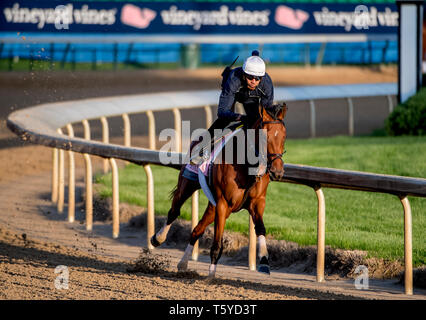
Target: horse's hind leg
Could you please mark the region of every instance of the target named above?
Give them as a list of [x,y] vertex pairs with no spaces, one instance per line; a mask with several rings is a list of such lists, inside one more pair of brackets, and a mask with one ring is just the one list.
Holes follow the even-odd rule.
[[196,242],[203,234],[208,225],[209,225],[214,221],[215,213],[215,208],[210,202],[204,213],[202,218],[192,232],[191,235],[190,241],[187,247],[183,256],[178,264],[178,271],[186,271],[187,269],[189,258],[192,254],[193,248]]
[[199,188],[198,183],[185,178],[182,175],[182,171],[181,171],[176,189],[173,192],[173,196],[171,209],[169,210],[167,219],[165,223],[161,229],[155,234],[151,238],[151,244],[155,247],[157,247],[163,243],[166,239],[168,233],[172,224],[177,218],[180,214],[180,210],[185,201]]
[[211,263],[209,269],[209,277],[213,277],[215,276],[217,264],[221,256],[223,249],[223,236],[226,220],[230,214],[230,210],[227,203],[224,199],[220,199],[217,204],[215,218],[214,239],[213,244],[210,251]]

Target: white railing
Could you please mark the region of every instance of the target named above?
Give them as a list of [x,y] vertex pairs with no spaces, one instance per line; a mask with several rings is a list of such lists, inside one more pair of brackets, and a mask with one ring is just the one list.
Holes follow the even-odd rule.
[[[105,157],[104,171],[111,167],[113,193],[112,236],[116,239],[119,235],[119,217],[118,174],[116,158],[143,165],[147,178],[147,201],[148,205],[147,222],[147,245],[152,249],[149,241],[154,232],[154,181],[150,164],[162,165],[160,156],[163,152],[155,151],[155,111],[172,110],[174,117],[174,124],[177,136],[180,137],[180,110],[187,108],[203,108],[205,112],[205,126],[210,126],[213,118],[211,108],[218,101],[219,91],[209,91],[175,92],[92,99],[46,104],[13,112],[8,119],[8,127],[23,139],[53,148],[52,185],[52,201],[57,204],[58,211],[62,213],[64,206],[64,165],[65,149],[69,158],[68,205],[68,221],[73,222],[75,206],[74,185],[74,152],[82,154],[85,162],[86,172],[86,229],[91,231],[93,226],[92,185],[92,169],[90,155]],[[392,176],[306,166],[285,164],[286,173],[281,182],[299,183],[312,187],[318,199],[317,260],[317,281],[324,281],[325,241],[325,201],[322,187],[342,188],[394,194],[399,197],[404,208],[405,288],[406,294],[412,294],[412,261],[411,210],[407,196],[426,197],[426,179]],[[396,94],[396,84],[372,85],[314,86],[309,87],[277,88],[275,95],[276,101],[309,100],[311,107],[310,121],[315,124],[315,99],[336,98],[347,98],[349,102],[355,97],[381,95],[390,96]],[[130,114],[146,113],[149,124],[149,149],[130,146],[131,129]],[[107,117],[122,116],[124,131],[124,145],[109,144],[109,130]],[[256,263],[256,252],[254,226],[250,218],[249,268],[254,270]],[[102,124],[102,142],[91,140],[89,120],[100,119]],[[198,222],[198,190],[192,197],[193,228]],[[82,123],[84,130],[84,138],[74,137],[72,124]],[[182,165],[184,156],[181,152],[181,142],[173,153],[181,159]],[[198,248],[194,247],[193,260],[198,258]],[[390,112],[393,107],[391,98],[388,98]],[[353,128],[353,122],[349,121],[349,128]],[[67,134],[63,133],[62,128],[67,128]],[[177,169],[181,165],[172,165]],[[348,108],[353,108],[350,102]]]

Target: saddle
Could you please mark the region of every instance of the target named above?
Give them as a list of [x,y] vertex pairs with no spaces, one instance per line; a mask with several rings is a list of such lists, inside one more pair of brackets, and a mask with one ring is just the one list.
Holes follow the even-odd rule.
[[224,128],[223,131],[217,132],[213,132],[213,137],[209,137],[208,132],[202,137],[202,141],[194,141],[193,144],[190,148],[190,163],[198,166],[207,161],[210,157],[213,150],[217,149],[230,134],[235,134],[237,130],[243,127],[242,123],[238,122],[236,123],[232,123]]
[[222,131],[220,135],[214,136],[211,140],[207,139],[204,139],[200,142],[195,142],[191,147],[189,151],[190,158],[190,162],[186,165],[182,175],[186,178],[193,181],[197,181],[208,199],[212,204],[216,206],[216,203],[213,195],[211,191],[212,183],[212,173],[213,164],[218,156],[229,141],[235,136],[242,131],[244,125],[239,122],[237,123],[233,123]]

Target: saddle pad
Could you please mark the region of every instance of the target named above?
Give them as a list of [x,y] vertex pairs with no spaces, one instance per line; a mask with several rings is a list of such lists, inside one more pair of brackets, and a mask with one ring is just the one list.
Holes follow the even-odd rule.
[[239,128],[234,131],[229,133],[226,135],[222,137],[221,142],[217,144],[207,160],[201,163],[199,166],[189,163],[186,165],[185,169],[195,174],[198,174],[198,168],[207,178],[209,171],[210,164],[214,162],[217,156],[232,137],[242,130],[242,128]]

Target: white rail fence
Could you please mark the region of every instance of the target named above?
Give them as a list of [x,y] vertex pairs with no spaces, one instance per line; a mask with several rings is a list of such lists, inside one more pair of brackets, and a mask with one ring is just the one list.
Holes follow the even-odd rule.
[[[51,201],[56,204],[58,212],[64,212],[65,173],[64,159],[66,151],[68,158],[68,221],[73,222],[75,218],[75,168],[74,153],[82,154],[85,165],[85,198],[86,230],[92,230],[93,226],[93,175],[91,156],[104,157],[104,173],[111,167],[112,175],[113,202],[112,215],[112,238],[119,238],[119,179],[116,159],[124,160],[142,165],[147,176],[147,245],[151,250],[150,240],[155,231],[154,220],[154,178],[149,164],[163,165],[160,160],[162,152],[156,151],[155,120],[154,112],[168,110],[173,112],[178,144],[175,151],[167,154],[179,157],[183,165],[183,159],[181,139],[181,118],[180,109],[201,108],[205,111],[205,124],[208,128],[213,121],[212,109],[217,103],[220,94],[217,90],[203,91],[173,92],[102,98],[44,104],[14,112],[8,118],[7,126],[23,139],[53,148],[52,155],[52,188]],[[405,294],[412,294],[412,260],[411,209],[407,196],[426,197],[426,179],[392,176],[305,166],[285,164],[286,173],[281,182],[297,183],[313,187],[318,200],[317,254],[317,281],[324,281],[325,243],[325,201],[322,187],[340,188],[394,194],[400,198],[404,210]],[[310,106],[311,136],[315,136],[315,99],[346,98],[349,111],[348,132],[353,134],[353,98],[365,96],[388,96],[389,112],[393,109],[391,96],[395,95],[397,91],[396,84],[368,84],[362,85],[320,86],[276,88],[275,93],[276,101],[309,100]],[[148,119],[149,149],[131,146],[131,115],[145,113]],[[124,145],[110,144],[109,139],[108,117],[122,116]],[[249,269],[256,270],[256,251],[254,225],[249,218],[250,231],[249,244]],[[102,126],[102,142],[91,140],[89,120],[100,119]],[[198,191],[192,196],[192,224],[194,228],[198,222]],[[82,124],[84,131],[84,138],[75,137],[73,129],[74,124]],[[198,258],[198,247],[194,247],[193,260]],[[181,165],[170,165],[177,168]]]

